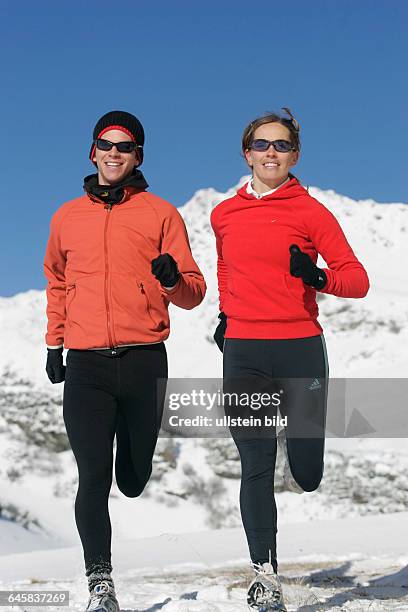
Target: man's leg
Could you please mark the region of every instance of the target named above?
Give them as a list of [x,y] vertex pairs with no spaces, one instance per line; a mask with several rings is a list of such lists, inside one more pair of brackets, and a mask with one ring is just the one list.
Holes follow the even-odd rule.
[[91,574],[96,567],[109,573],[111,569],[111,526],[108,509],[108,499],[112,481],[113,443],[116,426],[117,411],[116,400],[114,396],[115,378],[115,367],[114,360],[89,351],[70,351],[67,356],[67,365],[63,404],[63,416],[70,444],[77,462],[79,477],[79,485],[75,503],[75,513],[76,523],[83,547],[87,575]]
[[117,484],[120,490],[128,497],[137,497],[142,493],[151,475],[153,456],[161,423],[163,411],[165,390],[163,380],[167,380],[167,358],[164,343],[135,347],[120,356],[120,381],[119,414],[116,433],[117,437],[117,445],[115,465],[115,471]]

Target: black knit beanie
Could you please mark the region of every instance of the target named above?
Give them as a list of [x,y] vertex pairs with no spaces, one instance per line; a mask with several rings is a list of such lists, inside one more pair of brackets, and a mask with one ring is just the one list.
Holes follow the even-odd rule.
[[[143,147],[145,138],[143,126],[137,118],[133,115],[124,111],[110,111],[101,117],[95,126],[93,133],[93,141],[102,137],[103,134],[109,130],[114,129],[120,129],[130,136],[140,147]],[[92,162],[96,145],[92,143],[89,157]],[[138,148],[137,151],[141,164],[143,160],[143,148]]]

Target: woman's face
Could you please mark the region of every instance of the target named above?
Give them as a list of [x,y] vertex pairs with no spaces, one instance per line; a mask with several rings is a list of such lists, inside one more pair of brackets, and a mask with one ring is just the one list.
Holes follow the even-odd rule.
[[[291,151],[284,153],[275,151],[274,147],[270,146],[267,151],[262,152],[251,150],[246,150],[245,155],[248,165],[252,168],[255,188],[257,183],[260,187],[265,186],[272,189],[282,183],[287,178],[291,167],[297,163],[299,156],[299,151]],[[270,141],[279,140],[285,140],[290,141],[290,133],[288,128],[281,124],[276,122],[260,125],[254,132],[253,139],[265,139]]]

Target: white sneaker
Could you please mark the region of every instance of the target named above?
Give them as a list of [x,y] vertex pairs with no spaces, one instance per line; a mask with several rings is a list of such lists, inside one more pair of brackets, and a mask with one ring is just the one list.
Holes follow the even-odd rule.
[[290,467],[287,448],[287,443],[285,429],[281,429],[277,436],[278,447],[284,458],[284,471],[283,475],[284,489],[301,495],[304,491],[300,485],[296,481],[292,474]]
[[116,598],[115,590],[112,584],[107,581],[102,581],[95,585],[91,592],[87,607],[85,612],[120,612],[119,604]]
[[274,611],[287,612],[284,602],[281,583],[278,576],[270,563],[263,563],[262,565],[252,564],[256,572],[256,576],[250,584],[248,589],[247,602],[250,611],[255,610],[259,612],[267,612]]

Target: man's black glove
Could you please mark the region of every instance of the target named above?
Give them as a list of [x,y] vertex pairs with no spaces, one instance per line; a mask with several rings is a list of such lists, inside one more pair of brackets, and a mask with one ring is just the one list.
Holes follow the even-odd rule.
[[172,287],[177,284],[180,274],[178,270],[177,264],[171,255],[167,253],[160,255],[151,262],[151,269],[152,273],[161,284],[164,287]]
[[223,352],[224,338],[227,327],[227,316],[221,311],[218,316],[220,321],[217,327],[213,336],[214,340],[221,352]]
[[325,272],[314,264],[309,255],[301,251],[297,244],[292,244],[289,249],[291,255],[290,260],[290,272],[292,276],[300,277],[306,285],[309,285],[318,290],[323,289],[327,282],[327,277]]
[[65,374],[66,366],[63,365],[63,347],[55,349],[47,349],[47,356],[46,371],[50,381],[54,384],[62,382],[65,380]]

